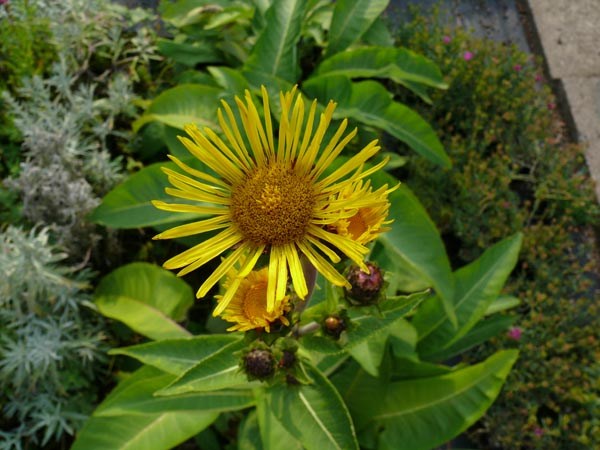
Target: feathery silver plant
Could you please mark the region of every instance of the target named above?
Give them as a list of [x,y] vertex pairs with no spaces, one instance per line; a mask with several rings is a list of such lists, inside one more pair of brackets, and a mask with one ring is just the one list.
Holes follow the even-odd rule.
[[4,430],[0,436],[0,449],[19,448],[16,443],[28,442],[43,445],[66,434],[72,434],[85,417],[82,412],[89,411],[93,403],[93,381],[95,364],[103,360],[103,336],[97,315],[87,313],[91,295],[87,292],[90,275],[87,271],[75,271],[61,264],[67,255],[50,243],[48,227],[27,232],[15,227],[7,227],[0,235],[0,277],[4,280],[0,287],[0,387],[3,408],[1,412],[5,419],[12,419],[22,425],[11,430]]
[[[131,11],[121,6],[102,1],[67,0],[59,2],[47,0],[35,0],[30,2],[18,1],[10,2],[12,19],[27,20],[27,15],[34,11],[48,18],[57,46],[58,58],[48,78],[34,77],[23,81],[15,96],[4,93],[3,98],[15,125],[23,136],[23,153],[26,159],[21,163],[18,177],[4,180],[4,185],[21,196],[23,203],[23,216],[32,223],[52,224],[59,242],[73,256],[82,255],[97,244],[100,238],[93,225],[85,220],[86,215],[100,203],[100,199],[123,179],[122,157],[112,158],[108,143],[117,140],[125,143],[130,137],[129,131],[115,130],[115,123],[119,117],[134,117],[135,111],[132,85],[136,66],[157,58],[153,37],[146,27],[136,25],[152,17],[141,10]],[[99,53],[108,63],[106,71],[90,79],[89,69],[91,58]],[[0,16],[6,13],[6,9],[1,9]],[[126,36],[124,29],[130,30]]]

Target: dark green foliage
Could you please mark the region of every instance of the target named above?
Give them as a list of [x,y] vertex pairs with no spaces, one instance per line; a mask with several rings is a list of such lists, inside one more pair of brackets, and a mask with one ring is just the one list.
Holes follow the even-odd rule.
[[[476,39],[467,32],[438,25],[436,13],[418,16],[398,31],[398,43],[430,58],[439,65],[450,87],[447,92],[432,91],[433,106],[422,104],[416,109],[436,128],[454,166],[449,170],[437,167],[422,158],[411,157],[405,167],[407,184],[417,193],[443,234],[456,266],[473,259],[501,237],[521,230],[525,235],[519,266],[507,290],[522,299],[521,317],[517,324],[523,331],[520,340],[496,339],[468,357],[476,361],[500,347],[520,347],[522,353],[504,388],[504,393],[471,433],[484,448],[594,449],[600,442],[600,426],[598,406],[600,368],[598,362],[600,336],[597,305],[592,302],[598,295],[597,265],[594,261],[594,238],[588,227],[598,223],[599,212],[580,146],[568,143],[564,128],[555,112],[555,101],[543,80],[542,71],[533,59],[512,46]],[[419,100],[401,90],[400,101],[419,104]]]

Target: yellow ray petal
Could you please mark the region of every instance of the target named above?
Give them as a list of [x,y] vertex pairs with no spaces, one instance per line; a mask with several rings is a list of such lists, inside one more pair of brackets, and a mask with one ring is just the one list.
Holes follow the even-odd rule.
[[242,257],[243,253],[247,251],[247,246],[241,245],[222,261],[220,265],[215,270],[205,281],[200,287],[196,294],[197,298],[203,298],[208,292],[227,272]]
[[376,145],[377,141],[375,139],[363,149],[331,174],[322,180],[315,184],[315,189],[318,191],[338,180],[343,177],[362,164],[379,151],[380,147]]
[[230,303],[233,298],[243,279],[241,278],[233,279],[227,288],[225,293],[218,303],[215,309],[212,314],[215,317],[221,314],[227,307]]
[[193,213],[210,215],[217,214],[221,215],[230,213],[228,208],[204,206],[195,205],[189,204],[174,204],[168,203],[161,201],[156,200],[152,200],[152,204],[157,208],[162,210],[174,212]]
[[306,237],[307,241],[317,248],[329,258],[333,263],[337,263],[341,260],[340,256],[331,249],[325,245],[317,239],[316,239],[309,234]]
[[200,221],[198,221],[182,225],[171,228],[155,236],[154,239],[167,239],[183,237],[202,233],[227,227],[231,225],[231,220],[229,216],[223,215]]
[[183,267],[193,263],[204,261],[196,266],[199,267],[204,263],[226,250],[226,245],[234,245],[243,238],[233,227],[223,230],[218,234],[175,256],[166,261],[162,266],[168,269],[175,269]]
[[304,299],[308,293],[304,272],[296,248],[294,244],[286,244],[284,248],[284,253],[287,260],[290,274],[295,293],[302,299]]
[[162,167],[161,170],[168,176],[169,180],[173,179],[185,184],[193,187],[204,192],[224,197],[229,195],[221,189],[214,186],[203,183],[165,167]]
[[364,257],[368,252],[368,248],[347,237],[337,235],[337,234],[326,231],[321,228],[309,225],[309,232],[314,236],[332,244],[333,246],[337,248],[345,254],[362,269],[365,270],[366,266],[363,261]]
[[308,259],[318,272],[320,272],[327,279],[335,285],[350,287],[349,282],[329,263],[310,246],[302,242],[296,242],[299,249]]
[[262,255],[266,246],[264,245],[260,245],[254,249],[250,250],[254,252],[252,255],[244,264],[240,269],[236,277],[242,278],[246,277],[253,269],[260,256]]
[[240,132],[234,115],[229,105],[223,100],[221,100],[224,109],[225,109],[229,121],[228,125],[223,115],[220,108],[218,112],[219,122],[221,127],[230,143],[238,152],[241,158],[246,159],[251,166],[253,163]]
[[174,180],[170,180],[173,185],[180,189],[176,189],[169,187],[165,188],[165,192],[169,195],[180,198],[202,202],[224,205],[227,205],[231,203],[230,199],[205,193]]
[[203,180],[218,186],[224,187],[226,191],[230,189],[230,185],[220,179],[214,177],[204,172],[202,172],[187,165],[181,161],[176,157],[172,155],[167,155],[169,159],[170,159],[179,167],[189,174]]

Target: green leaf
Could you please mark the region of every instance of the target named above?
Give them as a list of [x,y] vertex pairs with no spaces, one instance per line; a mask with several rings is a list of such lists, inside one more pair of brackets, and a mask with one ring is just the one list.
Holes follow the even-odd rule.
[[386,47],[393,47],[395,43],[394,38],[391,33],[387,26],[386,22],[385,22],[380,15],[373,23],[367,31],[363,34],[362,39],[366,44],[371,45]]
[[131,125],[135,133],[145,124],[153,121],[157,121],[182,130],[186,124],[196,124],[201,128],[206,126],[214,130],[218,129],[217,115],[218,103],[222,89],[211,86],[192,84],[184,84],[164,91],[154,99],[143,115]]
[[[406,185],[402,185],[388,196],[391,204],[389,218],[394,221],[391,225],[391,229],[379,237],[379,241],[385,249],[390,259],[398,262],[428,281],[430,286],[434,287],[437,293],[443,300],[446,312],[451,320],[456,320],[452,306],[452,301],[454,293],[454,282],[449,261],[439,233],[424,208],[416,197]],[[397,184],[397,180],[382,171],[371,176],[374,186],[380,186],[386,184],[390,186]]]
[[256,403],[256,410],[263,450],[280,450],[282,443],[285,443],[285,448],[292,450],[303,450],[305,447],[293,436],[284,428],[274,415],[272,409],[268,403],[269,395],[262,389],[255,389]]
[[[176,400],[169,405],[163,402],[161,407],[157,405],[152,406],[152,394],[150,389],[154,388],[154,382],[161,379],[161,372],[149,367],[143,367],[123,381],[113,390],[80,430],[74,443],[71,448],[75,450],[102,450],[106,449],[125,450],[135,450],[139,449],[160,450],[171,448],[188,439],[210,425],[219,415],[218,410],[207,411],[195,409],[187,409]],[[136,399],[146,398],[148,412],[142,414],[138,411],[131,413],[125,413],[126,406]],[[181,399],[184,404],[190,399]],[[123,410],[122,414],[117,414],[117,410]],[[150,412],[155,409],[161,412]],[[170,407],[176,408],[171,412]]]
[[192,411],[177,411],[164,413],[137,415],[126,415],[107,417],[92,417],[88,419],[84,426],[79,432],[71,450],[140,450],[163,450],[172,448],[192,437],[210,425],[220,414],[216,412]]
[[396,449],[401,441],[403,448],[414,450],[427,450],[442,444],[459,434],[479,419],[497,396],[503,383],[518,355],[518,351],[511,350],[498,352],[482,363],[441,376],[401,381],[390,383],[382,396],[366,398],[360,402],[360,410],[352,410],[358,430],[373,424],[384,430],[379,437],[379,450]]
[[383,333],[376,335],[370,339],[349,349],[350,354],[361,366],[366,372],[375,377],[379,376],[379,367],[382,361],[386,347],[389,334]]
[[156,395],[165,396],[175,395],[193,392],[201,392],[240,386],[251,386],[248,382],[246,375],[240,370],[239,363],[240,356],[237,353],[245,347],[246,343],[240,340],[225,346],[219,351],[215,352],[201,360],[163,389],[157,392]]
[[121,267],[110,273],[102,279],[95,292],[95,303],[102,314],[108,317],[121,321],[137,332],[152,339],[163,339],[190,336],[189,332],[175,322],[184,318],[187,310],[193,302],[193,294],[191,288],[183,281],[168,271],[156,266],[146,263],[133,263]]
[[378,307],[381,313],[380,317],[375,316],[370,309],[360,308],[353,308],[347,311],[351,321],[352,327],[347,333],[347,341],[344,346],[345,350],[349,350],[356,346],[361,345],[375,338],[377,335],[384,334],[388,335],[391,328],[395,326],[402,317],[414,309],[424,299],[430,295],[429,291],[403,296],[399,296],[394,298],[390,298],[380,304]]
[[[250,411],[241,422],[237,435],[238,450],[265,450],[270,447],[265,447],[262,442],[258,420],[256,411]],[[298,450],[301,450],[301,447],[297,447]],[[285,442],[288,444],[289,440]]]
[[[191,213],[174,213],[157,209],[151,202],[157,200],[172,202],[175,198],[165,193],[165,188],[169,186],[167,176],[162,172],[161,167],[178,170],[176,165],[171,162],[163,162],[150,165],[131,176],[127,180],[116,187],[103,198],[102,202],[87,218],[93,222],[117,229],[125,229],[152,226],[196,219],[203,216]],[[199,161],[194,163],[194,168],[200,168]],[[181,200],[177,199],[178,202],[186,202]]]
[[188,394],[171,397],[161,397],[153,396],[154,392],[162,388],[174,380],[175,376],[161,371],[152,367],[144,366],[119,384],[118,390],[113,391],[94,412],[94,417],[109,416],[117,416],[127,414],[150,414],[181,411],[193,412],[195,411],[214,412],[232,411],[254,406],[254,396],[250,390],[225,390]]
[[110,350],[109,354],[116,354],[129,356],[141,362],[155,367],[165,372],[179,376],[202,360],[216,353],[221,352],[224,347],[241,340],[241,336],[237,334],[216,334],[214,335],[202,335],[179,339],[170,339]]
[[427,58],[404,48],[366,47],[337,54],[323,61],[316,70],[316,75],[342,75],[351,78],[386,78],[401,84],[407,81],[443,89],[448,88],[436,64]]
[[176,42],[170,39],[159,38],[157,41],[157,46],[160,53],[176,62],[189,67],[194,67],[200,63],[204,64],[211,63],[211,64],[220,63],[223,59],[222,54],[210,43],[206,41],[198,41],[193,43],[181,42]]
[[159,8],[160,18],[176,27],[181,28],[190,25],[194,25],[202,21],[208,16],[215,13],[215,7],[221,7],[218,9],[224,9],[231,4],[231,0],[179,0],[175,2],[163,1],[159,1]]
[[215,66],[206,68],[220,86],[228,92],[238,95],[243,93],[247,89],[249,89],[249,83],[239,70],[234,69],[227,67],[216,67]]
[[135,262],[119,267],[104,277],[99,284],[95,292],[95,297],[108,296],[123,296],[139,300],[157,309],[176,321],[183,320],[186,316],[187,311],[194,301],[194,296],[192,290],[188,284],[167,270],[149,263]]
[[486,250],[482,256],[475,261],[457,271],[454,276],[456,284],[453,306],[458,322],[458,329],[454,328],[449,322],[438,297],[434,297],[425,302],[414,317],[413,322],[419,333],[419,339],[418,350],[421,357],[430,359],[429,355],[437,353],[442,349],[447,348],[467,333],[484,315],[488,307],[498,296],[508,276],[516,264],[523,236],[519,233],[498,243]]
[[329,43],[325,54],[332,55],[336,53],[341,52],[360,39],[367,30],[371,27],[388,5],[389,0],[340,0],[336,1],[330,28],[329,31]]
[[141,301],[123,296],[109,296],[96,297],[95,303],[99,310],[104,316],[121,321],[134,331],[151,339],[156,340],[180,337],[190,336],[190,333],[179,325],[165,314]]
[[[333,99],[339,102],[334,115],[335,118],[351,118],[361,123],[381,129],[405,143],[415,151],[431,161],[443,167],[451,167],[450,160],[432,127],[417,113],[403,104],[393,101],[389,92],[380,83],[373,81],[365,81],[353,83],[346,76],[324,75],[317,77],[312,77],[303,84],[303,89],[309,94],[323,102]],[[339,99],[334,95],[348,90],[348,85],[351,90],[351,95],[349,99]]]
[[326,377],[314,368],[310,368],[309,374],[313,381],[313,384],[295,386],[287,385],[275,385],[267,393],[273,414],[290,434],[300,441],[307,450],[324,450],[331,449],[344,450],[359,449],[351,417],[342,399],[336,389]]
[[511,309],[517,307],[521,302],[519,298],[512,296],[506,295],[502,295],[492,302],[486,310],[485,313],[486,316]]
[[508,328],[517,320],[517,316],[494,316],[480,321],[465,335],[450,345],[436,352],[428,353],[426,358],[436,361],[444,361],[454,356],[459,355],[476,346],[487,341],[491,338],[497,336]]
[[297,43],[300,37],[302,21],[305,13],[306,1],[302,0],[274,0],[266,14],[266,25],[263,29],[245,65],[246,69],[264,72],[272,76],[281,78],[294,84],[298,80],[300,72],[298,61]]

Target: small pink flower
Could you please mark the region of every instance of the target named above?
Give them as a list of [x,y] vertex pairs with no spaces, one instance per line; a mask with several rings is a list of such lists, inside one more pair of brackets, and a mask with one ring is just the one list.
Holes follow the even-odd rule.
[[517,64],[513,66],[513,69],[518,72],[522,70],[522,66],[519,64]]
[[537,75],[536,73],[535,80],[537,82],[543,81],[542,80],[542,75],[538,73]]
[[507,333],[507,337],[510,339],[517,341],[521,340],[522,334],[522,329],[519,327],[512,327]]
[[466,51],[465,53],[464,51],[463,57],[465,61],[469,61],[473,59],[474,55],[472,52],[468,51]]
[[544,434],[544,430],[542,428],[538,427],[537,426],[534,430],[534,434],[539,437],[540,437]]
[[0,5],[3,5],[8,4],[9,0],[0,0]]
[[450,36],[446,35],[442,37],[444,38],[442,39],[444,44],[449,44],[451,41],[452,40]]
[[547,104],[547,108],[550,110],[552,110],[556,109],[556,104],[552,102],[551,102]]

